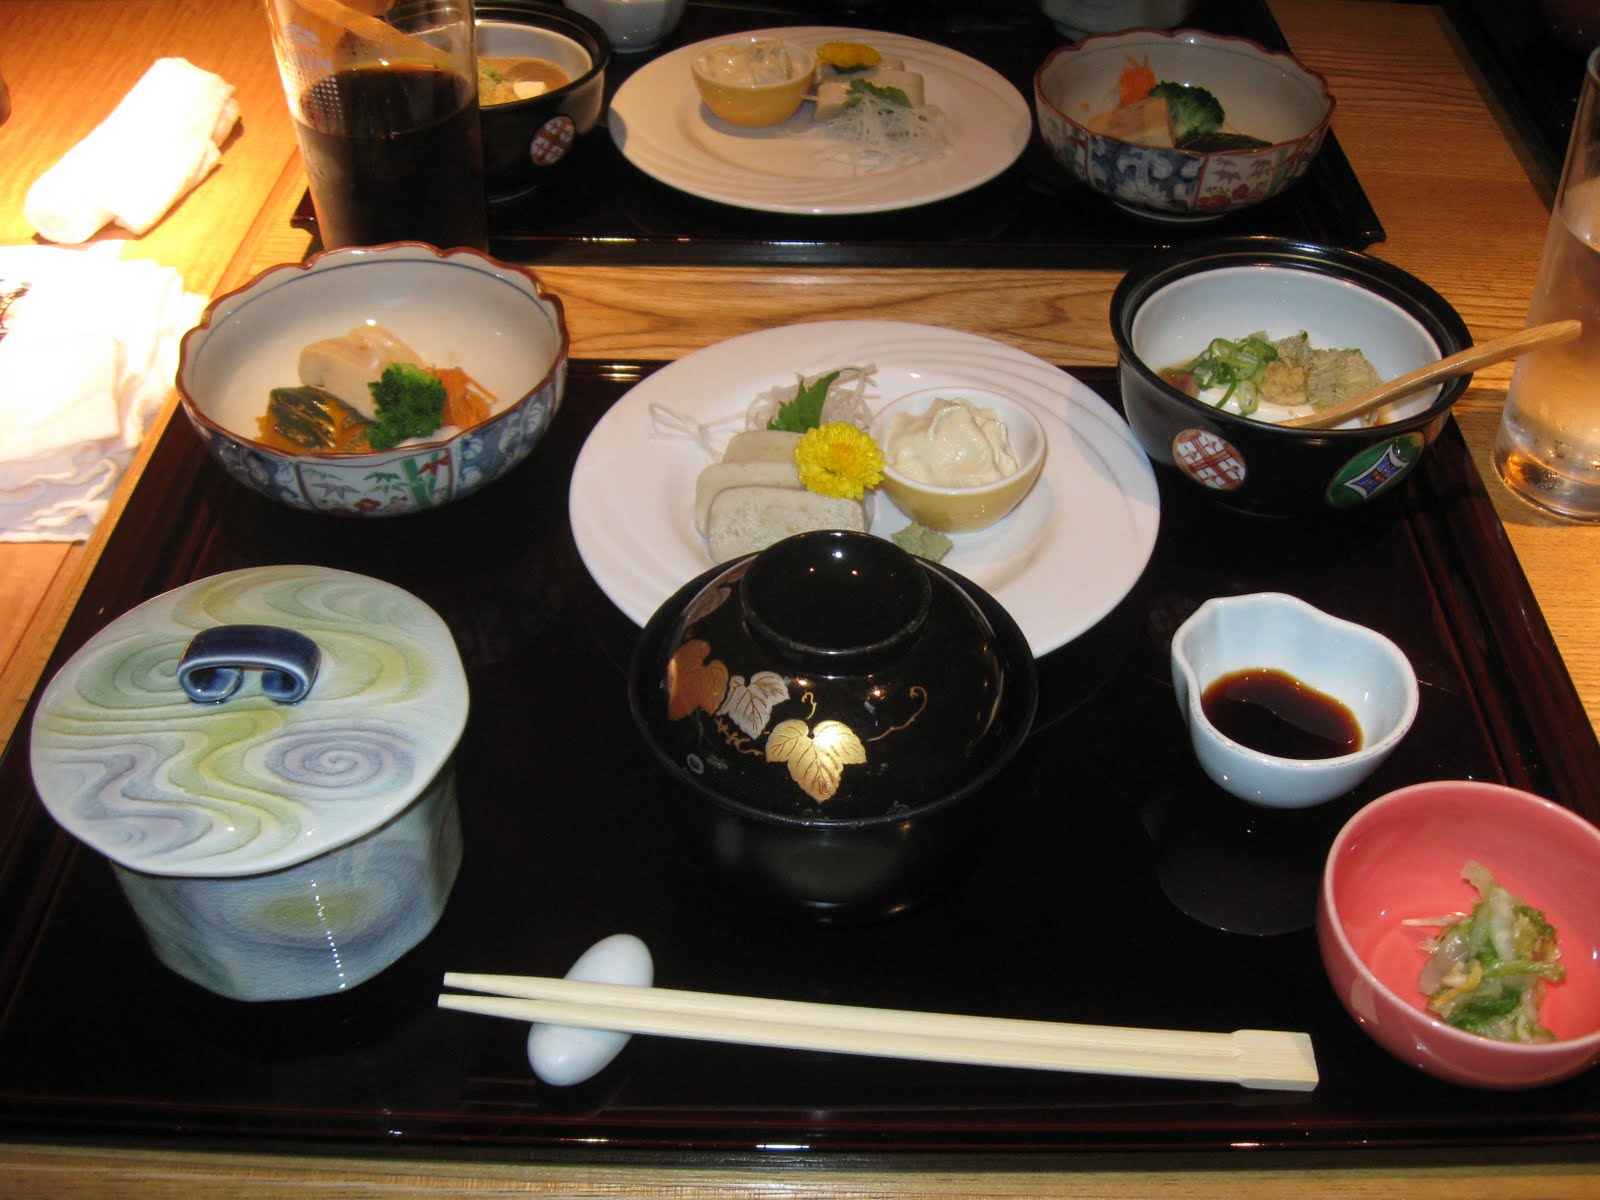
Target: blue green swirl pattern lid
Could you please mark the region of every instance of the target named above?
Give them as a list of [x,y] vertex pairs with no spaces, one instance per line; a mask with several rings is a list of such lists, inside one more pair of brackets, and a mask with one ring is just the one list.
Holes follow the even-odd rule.
[[[407,807],[445,765],[466,723],[467,682],[453,638],[437,612],[403,589],[362,575],[314,566],[287,565],[244,569],[199,580],[147,601],[107,625],[59,671],[43,692],[31,730],[31,759],[35,785],[49,813],[70,833],[126,868],[160,875],[232,877],[271,871],[310,859],[370,833]],[[221,704],[195,703],[180,686],[177,667],[194,635],[222,625],[270,625],[297,631],[316,642],[321,664],[308,696],[293,705],[274,700],[252,679]]]

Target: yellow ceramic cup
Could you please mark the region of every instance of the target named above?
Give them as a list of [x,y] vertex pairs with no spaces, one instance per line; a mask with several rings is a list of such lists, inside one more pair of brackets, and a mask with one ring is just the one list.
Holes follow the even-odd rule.
[[920,390],[897,398],[882,409],[873,420],[872,434],[888,456],[890,451],[889,434],[896,414],[916,415],[924,413],[936,399],[963,400],[976,408],[989,410],[1004,424],[1018,470],[992,482],[968,486],[939,486],[918,481],[894,469],[892,461],[886,464],[881,489],[903,513],[926,528],[946,532],[968,532],[989,527],[1008,515],[1031,491],[1041,472],[1047,447],[1044,427],[1024,402],[1001,393],[960,384]]
[[693,80],[702,99],[713,114],[732,125],[748,128],[765,127],[781,123],[796,113],[812,88],[815,58],[811,51],[793,44],[760,37],[744,37],[721,42],[697,54],[692,63]]

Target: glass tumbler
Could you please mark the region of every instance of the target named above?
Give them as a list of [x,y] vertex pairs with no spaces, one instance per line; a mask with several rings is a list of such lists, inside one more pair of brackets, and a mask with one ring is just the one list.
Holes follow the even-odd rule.
[[486,247],[487,219],[477,89],[473,0],[265,0],[277,61],[309,181],[320,237],[325,248],[414,240],[442,247]]
[[1585,326],[1579,338],[1520,357],[1514,370],[1492,456],[1497,472],[1515,496],[1550,514],[1575,520],[1600,521],[1600,74],[1600,48],[1592,51],[1552,212],[1528,318],[1529,325],[1575,317]]

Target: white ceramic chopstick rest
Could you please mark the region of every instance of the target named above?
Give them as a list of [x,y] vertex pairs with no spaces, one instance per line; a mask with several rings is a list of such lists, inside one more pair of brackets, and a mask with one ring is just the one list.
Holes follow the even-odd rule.
[[[572,1086],[593,1077],[606,1067],[630,1040],[631,1033],[535,1022],[530,1029],[526,1046],[531,1069],[540,1080],[553,1086]],[[624,933],[607,936],[584,952],[565,975],[567,979],[645,987],[653,984],[653,960],[646,944],[636,936]]]

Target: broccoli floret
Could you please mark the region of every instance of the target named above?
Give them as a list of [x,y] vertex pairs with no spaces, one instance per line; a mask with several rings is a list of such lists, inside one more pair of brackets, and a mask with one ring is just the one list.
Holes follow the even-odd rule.
[[407,439],[426,436],[441,428],[446,397],[445,386],[436,375],[422,367],[406,363],[391,363],[384,370],[379,380],[369,385],[377,409],[377,422],[368,429],[368,441],[375,450],[386,450]]
[[1187,139],[1214,132],[1224,123],[1224,112],[1220,102],[1206,88],[1163,81],[1156,85],[1149,94],[1166,100],[1174,143],[1180,148],[1184,147]]

